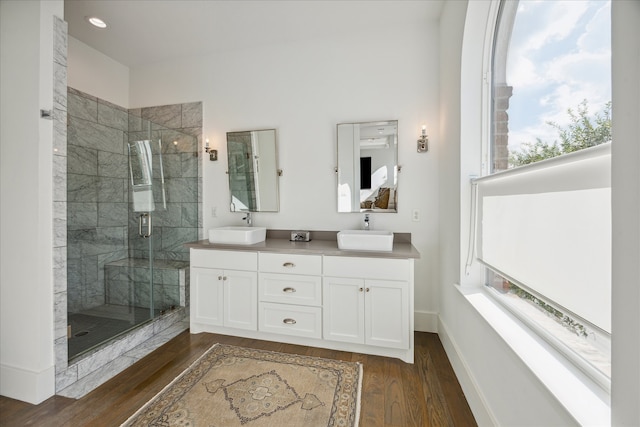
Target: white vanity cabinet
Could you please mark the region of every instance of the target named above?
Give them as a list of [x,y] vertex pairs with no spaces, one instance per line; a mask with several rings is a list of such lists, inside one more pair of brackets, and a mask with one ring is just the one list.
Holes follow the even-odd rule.
[[287,252],[290,242],[281,240],[266,244],[268,249],[227,249],[207,246],[191,248],[191,333],[209,332],[309,346],[399,358],[411,364],[414,360],[413,328],[414,252],[407,249],[385,256],[378,253],[369,257],[345,253],[321,244],[314,250]]
[[270,253],[259,253],[259,331],[311,338],[322,338],[322,302],[321,291],[322,255],[309,255]]
[[412,332],[410,328],[411,309],[410,300],[410,278],[409,261],[402,259],[381,259],[346,257],[325,257],[324,270],[323,299],[324,315],[323,319],[324,339],[400,349],[409,349],[411,345],[410,336]]
[[201,250],[191,249],[191,331],[198,332],[208,330],[207,326],[221,327],[256,331],[257,325],[257,253],[214,250]]

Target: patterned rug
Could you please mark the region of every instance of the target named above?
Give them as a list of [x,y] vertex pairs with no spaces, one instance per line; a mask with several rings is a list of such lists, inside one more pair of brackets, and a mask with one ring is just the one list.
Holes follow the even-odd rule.
[[122,426],[196,426],[219,427],[245,426],[250,427],[308,427],[325,426],[356,427],[358,424],[362,378],[362,365],[357,363],[244,348],[220,344],[216,344],[125,422]]

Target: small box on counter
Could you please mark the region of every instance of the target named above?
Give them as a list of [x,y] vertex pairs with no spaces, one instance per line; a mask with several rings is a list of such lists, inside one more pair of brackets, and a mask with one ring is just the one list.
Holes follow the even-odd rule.
[[301,242],[308,242],[311,240],[310,237],[310,232],[308,231],[292,231],[290,240],[292,241]]

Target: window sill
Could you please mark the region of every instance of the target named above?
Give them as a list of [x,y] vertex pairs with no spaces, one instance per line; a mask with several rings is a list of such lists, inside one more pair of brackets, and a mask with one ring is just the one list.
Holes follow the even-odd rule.
[[507,311],[501,307],[481,288],[469,288],[456,285],[456,287],[464,297],[515,353],[547,389],[580,425],[587,425],[608,426],[611,422],[610,396],[589,378],[565,358]]

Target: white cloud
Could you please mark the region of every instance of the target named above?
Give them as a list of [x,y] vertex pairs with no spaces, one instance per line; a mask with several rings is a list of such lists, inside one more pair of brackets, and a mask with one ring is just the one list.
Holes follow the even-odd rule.
[[559,2],[553,2],[536,1],[532,2],[522,1],[515,26],[521,26],[532,30],[528,31],[514,32],[509,50],[508,73],[509,84],[515,87],[523,87],[542,84],[547,80],[546,76],[538,69],[540,64],[534,64],[531,58],[536,57],[547,48],[549,44],[565,39],[574,29],[577,23],[587,10],[588,2],[581,1]]
[[544,82],[543,76],[538,73],[536,69],[536,65],[527,57],[523,55],[518,55],[511,63],[510,61],[508,68],[509,84],[514,87],[522,87],[538,85]]
[[578,45],[581,50],[593,52],[602,51],[609,52],[611,44],[610,15],[611,4],[608,2],[601,6],[599,10],[595,14],[592,19],[587,25],[584,34],[578,39]]
[[[517,146],[524,142],[535,142],[536,136],[550,143],[557,138],[557,131],[545,123],[551,121],[565,126],[569,121],[568,108],[575,109],[586,98],[592,114],[602,110],[604,104],[611,100],[610,61],[610,4],[601,2],[594,7],[594,2],[580,1],[521,1],[509,53],[507,82],[514,87],[514,95],[511,100],[512,106],[519,105],[509,110],[517,110],[521,116],[510,121],[510,146]],[[513,111],[508,112],[513,119]]]
[[537,21],[538,27],[530,35],[519,48],[526,54],[543,48],[547,45],[556,41],[565,39],[573,30],[580,19],[588,9],[588,1],[558,1],[554,2],[536,2],[536,7],[531,8],[532,18]]

